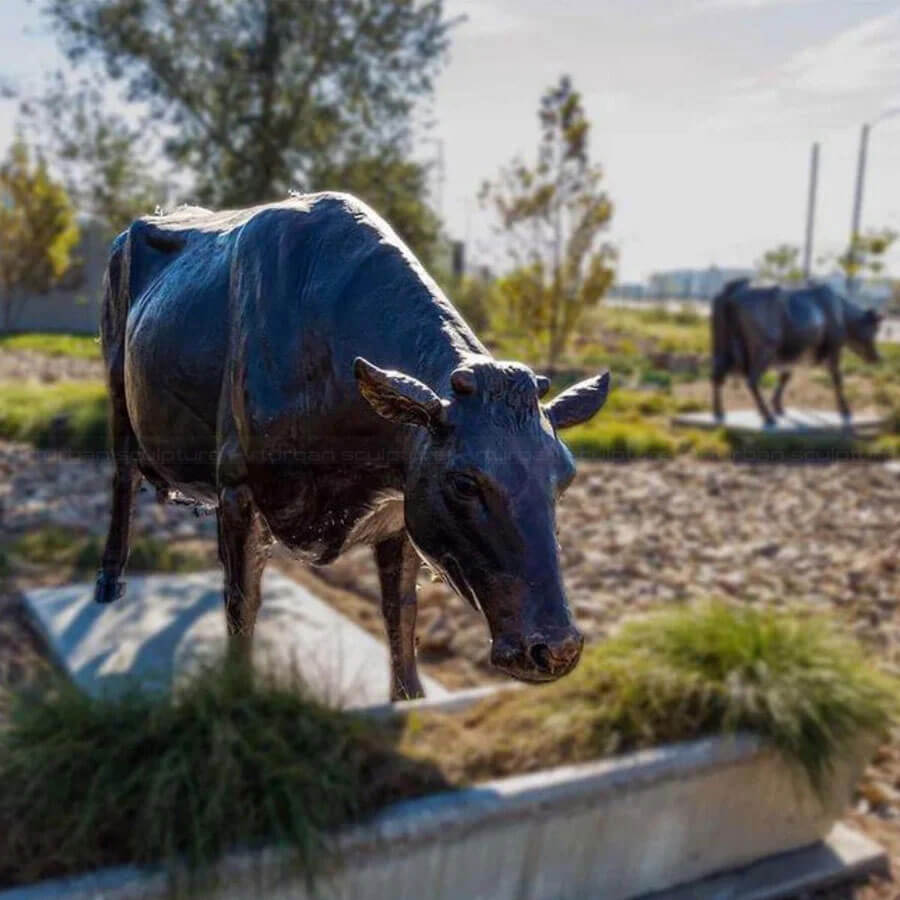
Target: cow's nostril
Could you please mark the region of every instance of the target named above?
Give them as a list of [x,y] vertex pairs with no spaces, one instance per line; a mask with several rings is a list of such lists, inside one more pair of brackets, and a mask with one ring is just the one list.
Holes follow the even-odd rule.
[[529,649],[529,654],[533,662],[538,669],[545,672],[549,672],[551,668],[551,654],[548,645],[543,643],[539,643],[531,646]]

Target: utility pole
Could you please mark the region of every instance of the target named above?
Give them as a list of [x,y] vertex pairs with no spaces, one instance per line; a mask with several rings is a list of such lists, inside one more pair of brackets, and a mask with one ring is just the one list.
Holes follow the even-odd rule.
[[886,119],[900,114],[900,107],[895,107],[885,111],[870,123],[863,123],[861,130],[856,179],[850,240],[850,246],[848,250],[848,269],[846,281],[847,294],[852,297],[857,285],[858,280],[852,273],[852,268],[856,262],[858,238],[860,234],[865,175],[870,131],[874,125]]
[[857,280],[852,270],[856,262],[856,254],[857,242],[860,231],[861,215],[870,128],[870,123],[864,123],[861,129],[860,143],[859,147],[855,191],[848,258],[846,285],[847,294],[852,298],[855,292]]
[[804,275],[806,282],[810,281],[814,236],[814,231],[820,144],[814,141],[811,152],[807,212],[804,257]]

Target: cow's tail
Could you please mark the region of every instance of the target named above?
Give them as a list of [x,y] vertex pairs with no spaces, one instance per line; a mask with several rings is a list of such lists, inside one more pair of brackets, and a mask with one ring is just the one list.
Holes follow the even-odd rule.
[[712,376],[715,381],[721,382],[733,368],[742,369],[744,365],[741,339],[737,332],[738,324],[733,313],[733,297],[749,283],[749,279],[743,278],[728,282],[713,300],[711,315]]
[[129,301],[125,288],[127,284],[127,252],[128,236],[126,232],[119,235],[113,243],[109,259],[103,280],[103,292],[100,319],[100,338],[103,356],[109,374],[115,364],[117,357],[122,357]]

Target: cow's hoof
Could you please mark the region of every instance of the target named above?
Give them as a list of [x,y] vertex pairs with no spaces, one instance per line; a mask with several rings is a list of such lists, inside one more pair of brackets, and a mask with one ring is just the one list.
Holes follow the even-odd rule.
[[123,596],[125,592],[125,582],[117,579],[114,577],[101,572],[98,576],[96,583],[94,599],[96,603],[103,604],[110,604]]
[[777,421],[773,418],[769,418],[764,420],[764,427],[766,430],[773,429],[777,428]]

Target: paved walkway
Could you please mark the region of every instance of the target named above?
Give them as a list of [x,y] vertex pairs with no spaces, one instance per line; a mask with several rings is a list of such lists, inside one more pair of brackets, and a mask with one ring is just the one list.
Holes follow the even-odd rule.
[[[56,655],[78,685],[93,695],[134,679],[164,690],[199,663],[223,653],[226,643],[221,571],[183,575],[129,576],[125,596],[107,607],[93,603],[93,584],[77,584],[61,588],[34,589],[26,594],[26,601],[42,627]],[[300,586],[276,572],[266,572],[263,583],[264,600],[257,623],[254,644],[254,664],[289,674],[295,668],[316,694],[342,706],[363,706],[388,701],[389,667],[386,646]],[[448,693],[433,680],[422,679],[428,696],[437,697]]]

